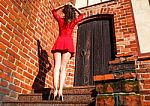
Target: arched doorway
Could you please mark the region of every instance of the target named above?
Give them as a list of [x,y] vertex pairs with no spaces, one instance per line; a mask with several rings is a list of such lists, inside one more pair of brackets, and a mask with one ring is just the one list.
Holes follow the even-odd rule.
[[112,60],[114,58],[115,54],[115,50],[113,34],[113,15],[97,15],[85,20],[84,22],[80,24],[78,28],[77,38],[77,42],[76,61],[74,86],[83,86],[94,85],[93,80],[93,75],[97,75],[110,73],[107,70],[108,65],[108,61]]

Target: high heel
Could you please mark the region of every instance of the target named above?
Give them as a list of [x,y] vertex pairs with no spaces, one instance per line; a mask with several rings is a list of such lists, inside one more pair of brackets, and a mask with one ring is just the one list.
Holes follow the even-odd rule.
[[59,100],[62,101],[63,101],[63,95],[61,94],[59,94]]
[[57,100],[58,96],[57,91],[58,90],[54,91],[53,96],[54,94],[54,100]]

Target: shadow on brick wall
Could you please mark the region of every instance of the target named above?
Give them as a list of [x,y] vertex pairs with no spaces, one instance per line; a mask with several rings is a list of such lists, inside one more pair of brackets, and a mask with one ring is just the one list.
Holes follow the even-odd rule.
[[37,75],[32,86],[32,88],[34,91],[34,93],[40,93],[44,94],[50,92],[50,89],[43,88],[45,87],[46,74],[50,71],[51,67],[51,65],[48,60],[48,55],[46,51],[47,50],[43,50],[40,44],[40,42],[41,41],[37,40],[38,52],[38,56],[39,60],[38,58],[39,64],[39,70]]

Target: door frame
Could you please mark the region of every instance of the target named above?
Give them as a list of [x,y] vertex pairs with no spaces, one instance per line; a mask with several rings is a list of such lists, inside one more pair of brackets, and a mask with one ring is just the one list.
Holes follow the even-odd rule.
[[[114,50],[110,50],[114,52],[113,53],[112,57],[113,55],[112,59],[116,58],[115,57],[116,51],[115,52],[116,48],[115,44],[116,46],[115,42],[116,44],[114,36],[115,35],[114,26],[114,18],[113,14],[97,14],[99,15],[95,15],[90,17],[84,18],[82,22],[81,23],[80,22],[78,26],[83,24],[86,23],[93,21],[97,19],[100,20],[104,20],[102,19],[107,20],[109,20],[111,22],[110,25],[112,30],[110,30],[111,32],[110,33],[111,35],[110,36],[111,38],[110,39],[114,41],[110,41],[114,43],[111,43],[111,46],[114,48],[110,48]],[[77,69],[76,62],[76,58],[75,61],[75,71]],[[74,81],[74,85],[77,86],[79,85],[75,85],[75,79]],[[77,47],[76,49],[76,56],[77,54]],[[93,84],[94,86],[94,82],[93,80]],[[78,42],[77,43],[78,45]]]

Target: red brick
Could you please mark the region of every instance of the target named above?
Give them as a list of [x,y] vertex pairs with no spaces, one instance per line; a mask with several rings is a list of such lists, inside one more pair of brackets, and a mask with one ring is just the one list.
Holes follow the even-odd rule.
[[0,16],[0,21],[4,26],[6,23],[6,21],[2,18]]
[[7,16],[9,12],[6,10],[6,8],[1,5],[0,6],[0,10],[2,10]]
[[18,40],[12,39],[10,40],[10,41],[13,45],[17,46],[17,49],[18,47],[21,51],[23,46],[17,41]]
[[22,70],[19,66],[16,71],[18,73],[23,74],[23,68]]
[[29,91],[25,89],[23,89],[22,93],[25,94],[29,94]]
[[14,83],[16,86],[20,86],[21,82],[17,79],[14,79]]
[[28,78],[32,80],[34,79],[34,76],[30,74],[33,74],[31,73],[27,73],[29,72],[24,71],[23,75]]
[[20,56],[12,50],[8,48],[6,52],[15,58],[19,60],[20,58]]
[[12,37],[15,35],[6,27],[2,25],[1,26],[2,30]]
[[13,44],[11,48],[15,53],[18,53],[19,49],[15,46],[17,45],[14,46]]
[[145,100],[150,100],[150,96],[145,96]]
[[25,32],[24,35],[26,38],[30,40],[30,42],[33,42],[33,37],[32,39],[31,35]]
[[10,13],[9,16],[9,18],[13,21],[15,21],[16,17],[15,19],[15,16]]
[[9,95],[10,91],[11,90],[7,89],[0,87],[0,94],[2,94]]
[[4,1],[5,0],[1,0],[0,2],[6,9],[7,5]]
[[4,0],[7,4],[8,5],[10,6],[8,7],[12,7],[13,6],[11,2],[8,0]]
[[6,66],[12,69],[12,70],[16,70],[16,66],[8,61],[7,60],[3,60],[2,63]]
[[21,62],[20,61],[16,61],[16,65],[24,70],[27,70],[27,66]]
[[11,74],[12,70],[2,64],[0,64],[0,69],[3,73],[4,72],[9,75]]
[[146,79],[141,82],[145,84],[150,84],[150,79]]
[[32,59],[34,60],[38,60],[38,57],[30,52],[29,53],[30,57],[34,58]]
[[11,32],[14,28],[11,26],[11,25],[7,23],[6,26]]
[[3,32],[2,29],[0,29],[0,36]]
[[3,13],[0,9],[0,16],[3,17]]
[[14,63],[15,62],[15,58],[10,55],[8,57],[8,61],[11,61],[9,62]]
[[6,51],[6,46],[2,43],[0,43],[0,49],[3,49],[1,50]]
[[0,50],[0,56],[4,57],[2,58],[7,58],[8,57],[8,53],[7,55],[4,51]]
[[0,72],[0,78],[4,79],[5,80],[11,82],[9,83],[13,82],[13,78],[9,76],[4,73]]
[[20,55],[27,60],[29,60],[30,57],[24,52],[23,51],[19,51],[19,55]]
[[32,46],[30,46],[23,41],[20,43],[25,47],[26,47],[30,52],[32,48],[30,47]]
[[19,93],[21,93],[22,92],[22,88],[19,87],[15,85],[11,84],[9,85],[9,89],[10,89]]
[[23,21],[25,22],[23,23],[29,23],[28,19],[27,18],[23,13],[19,13],[19,15],[22,20]]
[[148,84],[144,84],[143,87],[143,89],[149,89],[150,91],[150,85]]
[[26,60],[27,61],[25,58],[21,57],[20,57],[20,61],[24,64],[26,64]]
[[[23,29],[22,28],[18,26],[18,28],[17,28],[20,33],[23,34]],[[24,24],[23,23],[23,25],[24,25]]]
[[141,106],[150,106],[150,102],[148,101],[143,100]]
[[8,86],[8,82],[4,80],[1,80],[0,82],[0,86],[7,87]]
[[9,41],[11,37],[9,37],[11,36],[5,33],[1,36],[4,36],[2,37],[8,40],[6,41]]
[[[23,37],[21,36],[15,36],[14,39],[15,40],[19,43],[23,40]],[[17,33],[16,35],[18,35]],[[19,32],[18,31],[18,33],[19,33]]]
[[146,74],[141,74],[141,77],[144,78],[149,78],[150,76],[148,73]]
[[16,78],[21,81],[24,81],[24,76],[16,72],[13,72],[12,75],[15,79]]
[[26,84],[21,82],[21,87],[26,89],[27,90],[31,90],[32,88],[32,87]]
[[37,68],[37,67],[29,62],[26,63],[28,67],[34,70],[38,69]]

